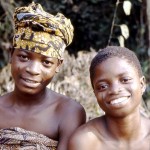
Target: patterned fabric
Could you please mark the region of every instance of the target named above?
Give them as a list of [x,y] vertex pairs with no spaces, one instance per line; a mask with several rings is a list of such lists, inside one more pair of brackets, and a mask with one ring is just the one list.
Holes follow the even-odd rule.
[[44,11],[41,5],[40,4],[36,4],[33,2],[27,7],[19,7],[15,9],[14,17],[15,27],[15,34],[13,40],[13,44],[14,48],[18,48],[20,49],[27,50],[35,52],[51,57],[55,57],[62,60],[62,56],[65,49],[72,41],[73,37],[73,32],[74,30],[72,25],[69,19],[66,18],[63,14],[59,13],[55,16]]
[[0,132],[0,150],[56,150],[57,145],[57,141],[52,140],[45,136],[41,134],[35,133],[37,132],[28,131],[18,127],[14,127],[16,128],[1,129]]

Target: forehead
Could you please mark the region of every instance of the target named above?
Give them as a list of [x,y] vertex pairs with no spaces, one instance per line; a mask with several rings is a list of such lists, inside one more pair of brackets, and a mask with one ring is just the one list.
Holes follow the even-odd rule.
[[15,48],[14,53],[18,54],[19,53],[25,54],[31,56],[43,58],[53,59],[54,60],[58,60],[58,59],[54,57],[50,57],[36,52],[32,52],[27,50],[17,49],[16,50]]
[[105,60],[96,66],[95,70],[95,74],[97,74],[97,71],[99,75],[106,74],[112,74],[110,75],[117,74],[124,74],[126,73],[135,74],[137,75],[138,73],[137,68],[132,64],[134,63],[129,62],[127,59],[123,58],[115,57],[111,57],[113,58],[107,58],[109,59]]

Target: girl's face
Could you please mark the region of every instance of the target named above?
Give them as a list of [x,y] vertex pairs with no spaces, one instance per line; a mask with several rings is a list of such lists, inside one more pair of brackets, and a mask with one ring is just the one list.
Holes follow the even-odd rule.
[[126,59],[115,57],[108,59],[96,66],[95,71],[95,75],[93,79],[94,92],[97,99],[98,103],[103,110],[104,110],[106,114],[117,117],[124,116],[137,109],[140,104],[142,97],[142,95],[145,89],[145,78],[143,77],[139,77],[138,73],[134,66],[132,66]]
[[15,49],[12,55],[11,60],[11,69],[12,75],[14,79],[15,83],[15,90],[16,90],[30,94],[35,94],[43,90],[49,83],[55,74],[55,73],[58,69],[60,64],[57,58],[53,58],[47,57],[43,55],[36,53],[18,49]]

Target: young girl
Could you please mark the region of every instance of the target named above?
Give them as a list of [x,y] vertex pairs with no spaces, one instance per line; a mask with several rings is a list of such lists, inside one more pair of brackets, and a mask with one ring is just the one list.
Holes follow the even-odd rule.
[[73,27],[69,19],[68,19],[63,15],[59,13],[55,16],[48,13],[43,10],[40,4],[33,3],[26,7],[16,8],[14,16],[15,26],[15,31],[13,43],[13,50],[11,53],[11,70],[15,85],[14,91],[5,95],[0,98],[0,149],[3,150],[17,149],[22,150],[48,150],[46,149],[55,150],[66,150],[69,138],[76,128],[85,122],[85,112],[82,106],[73,100],[72,99],[46,88],[59,68],[63,60],[63,52],[67,46],[72,42],[73,34]]
[[80,127],[79,128],[72,137],[69,143],[69,150],[150,150],[150,120],[146,118],[140,114],[140,107],[142,96],[144,92],[146,87],[145,82],[145,77],[143,76],[139,60],[133,52],[126,48],[115,46],[109,46],[99,51],[92,61],[90,68],[90,75],[91,81],[96,98],[99,105],[106,114],[90,121],[86,124]]

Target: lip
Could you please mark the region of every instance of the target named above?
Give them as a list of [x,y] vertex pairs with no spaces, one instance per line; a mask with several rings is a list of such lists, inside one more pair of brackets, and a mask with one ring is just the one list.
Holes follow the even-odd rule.
[[21,77],[21,82],[24,86],[32,88],[35,88],[40,85],[40,82],[36,80],[32,79],[26,78]]
[[27,82],[34,83],[40,83],[38,81],[31,79],[21,77],[21,79],[22,79]]
[[131,96],[127,95],[123,95],[121,96],[112,97],[106,102],[109,104],[113,101],[119,99],[129,98]]
[[130,100],[130,96],[123,96],[121,97],[117,97],[112,99],[107,102],[106,102],[109,107],[115,108],[119,108],[125,106]]

